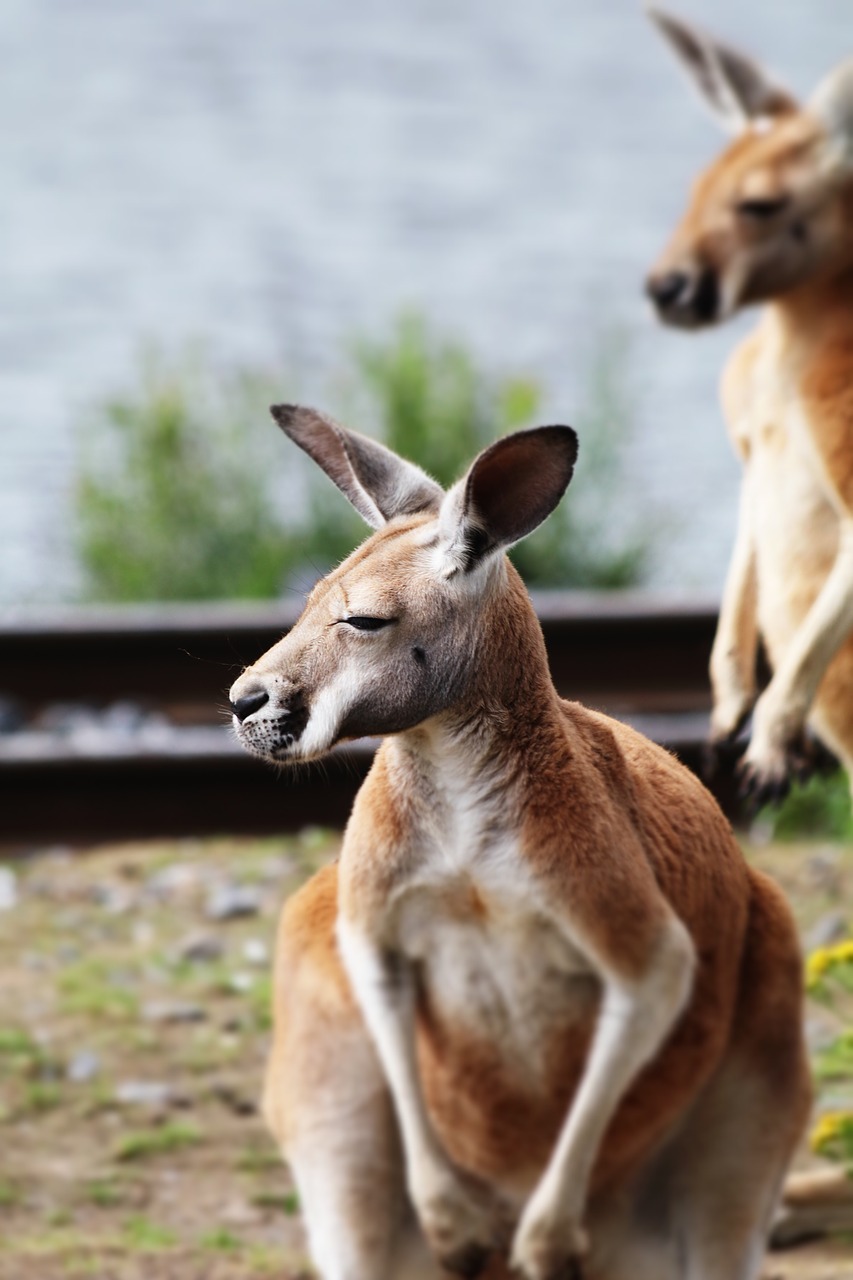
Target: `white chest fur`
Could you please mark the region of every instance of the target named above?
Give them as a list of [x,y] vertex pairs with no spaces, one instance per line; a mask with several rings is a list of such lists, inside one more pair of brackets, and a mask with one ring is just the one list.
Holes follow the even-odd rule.
[[500,1044],[505,1060],[534,1075],[541,1064],[537,1046],[545,1047],[554,1029],[589,1017],[600,987],[565,924],[549,910],[545,896],[525,866],[511,840],[490,842],[472,838],[470,859],[460,847],[425,861],[420,870],[394,895],[389,920],[394,945],[418,968],[420,990],[433,1015],[450,1027],[462,1028],[466,1034]]

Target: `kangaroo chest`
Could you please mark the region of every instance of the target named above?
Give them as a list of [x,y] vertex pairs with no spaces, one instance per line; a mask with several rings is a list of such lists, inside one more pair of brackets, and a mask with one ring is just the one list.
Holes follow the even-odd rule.
[[428,866],[401,890],[394,909],[396,944],[418,968],[421,1014],[443,1037],[500,1046],[502,1062],[525,1075],[540,1073],[554,1037],[576,1024],[587,1025],[597,1006],[599,984],[563,925],[550,913],[525,868],[504,848],[480,856],[470,866]]

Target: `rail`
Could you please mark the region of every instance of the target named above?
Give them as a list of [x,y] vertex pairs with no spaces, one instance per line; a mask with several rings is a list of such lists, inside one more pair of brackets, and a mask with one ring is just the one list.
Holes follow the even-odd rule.
[[[308,823],[342,825],[376,744],[359,743],[341,748],[321,764],[280,772],[246,756],[233,740],[227,722],[227,690],[235,676],[292,626],[298,610],[288,605],[249,606],[230,604],[13,611],[0,620],[0,719],[9,731],[0,733],[0,843],[14,850],[55,842],[75,844],[94,840],[234,831],[269,833],[291,830]],[[624,593],[533,593],[555,682],[561,693],[631,722],[698,770],[709,708],[708,659],[718,614],[708,598]],[[731,776],[723,773],[713,785],[728,812],[737,810]]]

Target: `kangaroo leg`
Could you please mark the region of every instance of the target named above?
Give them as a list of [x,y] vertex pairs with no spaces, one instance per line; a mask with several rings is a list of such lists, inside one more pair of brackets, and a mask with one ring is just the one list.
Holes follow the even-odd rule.
[[266,1077],[263,1113],[295,1175],[311,1256],[324,1280],[389,1280],[406,1215],[399,1142],[389,1096],[376,1058],[337,955],[334,932],[337,891],[335,868],[321,871],[287,904],[281,918],[274,975],[274,1040]]
[[811,1098],[809,1073],[801,1035],[801,964],[794,927],[780,891],[768,880],[754,872],[750,923],[742,968],[741,993],[728,1056],[703,1093],[679,1137],[673,1155],[673,1219],[683,1247],[685,1280],[755,1280],[759,1273],[788,1162],[805,1124]]

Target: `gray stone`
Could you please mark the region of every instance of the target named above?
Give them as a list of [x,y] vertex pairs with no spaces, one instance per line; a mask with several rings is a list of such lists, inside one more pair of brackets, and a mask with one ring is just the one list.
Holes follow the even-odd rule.
[[159,899],[166,900],[185,896],[196,892],[204,878],[201,869],[192,863],[184,862],[175,862],[160,869],[148,878],[146,888],[148,893]]
[[145,1019],[152,1022],[169,1023],[191,1023],[205,1020],[208,1015],[202,1006],[189,1003],[171,1002],[151,1002],[145,1005],[142,1012]]
[[67,1078],[74,1083],[84,1083],[90,1081],[100,1073],[101,1063],[99,1056],[91,1050],[84,1049],[75,1053],[68,1064],[66,1072]]
[[186,939],[180,946],[177,953],[178,959],[194,963],[207,963],[219,960],[225,952],[225,946],[221,939],[212,934],[197,934]]
[[252,886],[224,883],[214,887],[207,900],[206,913],[209,919],[220,921],[249,917],[259,913],[261,904],[259,892]]
[[850,931],[845,913],[838,910],[834,910],[825,914],[809,929],[804,938],[804,946],[807,953],[819,948],[829,946],[850,936]]
[[119,1083],[115,1091],[115,1099],[120,1105],[156,1108],[187,1105],[190,1101],[187,1096],[180,1093],[167,1083],[163,1082],[130,1080]]

